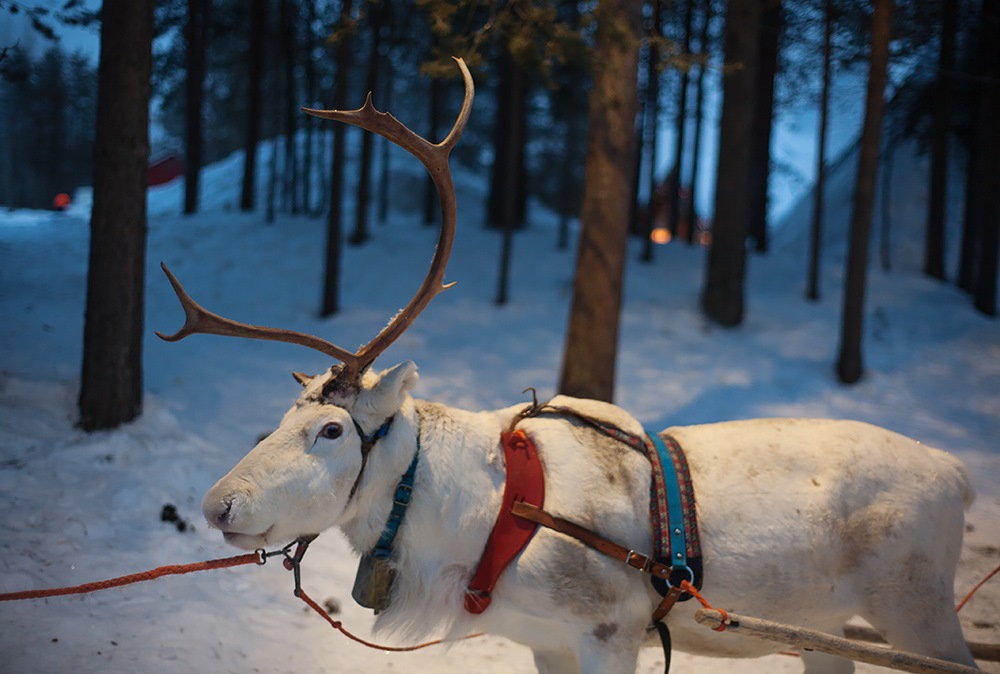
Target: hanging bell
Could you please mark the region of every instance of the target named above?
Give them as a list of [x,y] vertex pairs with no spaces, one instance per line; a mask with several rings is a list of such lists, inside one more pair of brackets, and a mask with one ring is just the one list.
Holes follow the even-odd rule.
[[373,550],[363,554],[360,560],[352,592],[352,597],[360,606],[371,609],[377,614],[388,608],[390,603],[392,586],[395,578],[395,570],[387,556],[376,555]]

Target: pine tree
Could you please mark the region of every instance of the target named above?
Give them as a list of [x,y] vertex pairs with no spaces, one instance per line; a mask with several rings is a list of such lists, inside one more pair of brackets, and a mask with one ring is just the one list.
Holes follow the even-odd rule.
[[892,0],[876,0],[872,25],[870,61],[863,128],[859,146],[859,162],[852,202],[849,249],[846,269],[840,345],[836,369],[840,382],[849,384],[857,382],[863,374],[862,341],[868,253],[880,148],[885,89],[887,81],[892,5]]
[[750,154],[759,33],[759,0],[730,0],[727,6],[725,24],[725,59],[728,67],[723,76],[723,99],[719,141],[719,154],[712,241],[709,251],[701,303],[706,316],[720,325],[730,327],[739,325],[743,319],[746,240],[749,222],[747,205],[750,201]]
[[146,228],[146,184],[149,149],[148,133],[151,84],[153,21],[153,0],[105,0],[102,9],[94,185],[81,384],[79,399],[80,425],[87,430],[112,428],[137,417],[142,411],[142,356]]
[[641,3],[637,0],[600,0],[596,8],[595,69],[589,107],[589,123],[580,237],[570,316],[559,389],[563,394],[609,401],[613,400],[616,357],[628,218],[631,196],[631,174],[635,119],[638,107],[638,62],[641,22]]

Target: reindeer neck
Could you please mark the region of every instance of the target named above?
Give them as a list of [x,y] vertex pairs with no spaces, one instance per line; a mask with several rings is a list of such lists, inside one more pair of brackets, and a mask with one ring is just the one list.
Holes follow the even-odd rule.
[[419,423],[412,400],[407,399],[396,415],[388,432],[371,447],[367,464],[362,477],[347,509],[340,528],[357,551],[362,552],[371,549],[379,539],[391,510],[396,486],[412,462],[418,447],[417,441]]

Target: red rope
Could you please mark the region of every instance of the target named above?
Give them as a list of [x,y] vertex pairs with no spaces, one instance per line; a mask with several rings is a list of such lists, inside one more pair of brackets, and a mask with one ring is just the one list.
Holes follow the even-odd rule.
[[7,601],[42,598],[75,594],[83,594],[150,580],[170,575],[180,575],[198,571],[219,569],[248,564],[260,564],[261,558],[257,552],[238,556],[183,565],[170,565],[139,573],[77,586],[60,588],[24,591],[0,594],[0,601]]
[[[370,642],[349,632],[340,621],[335,620],[300,588],[299,596],[302,600],[333,627],[350,639],[360,644],[373,649],[390,652],[409,652],[444,643],[444,640],[435,640],[411,646],[391,647]],[[480,637],[483,633],[475,633],[459,638],[462,640]]]
[[[5,593],[0,593],[0,601],[8,601],[36,599],[77,594],[84,594],[151,580],[170,575],[180,575],[200,571],[220,569],[249,564],[261,564],[262,556],[260,552],[243,555],[182,565],[169,565],[143,572],[76,586]],[[394,647],[376,644],[365,640],[351,633],[338,621],[333,620],[322,608],[303,591],[299,589],[298,596],[333,627],[351,640],[373,649],[391,652],[408,652],[443,643],[441,639],[412,646]],[[482,636],[480,632],[462,638],[467,639]]]
[[680,584],[681,588],[686,592],[690,594],[700,602],[706,609],[718,611],[721,615],[721,623],[716,627],[710,628],[715,631],[722,632],[726,630],[729,619],[728,614],[725,610],[713,607],[708,602],[692,584],[688,580],[683,580]]
[[1000,571],[1000,565],[999,565],[977,584],[962,600],[957,606],[956,612],[960,611],[964,606],[980,588],[984,584]]

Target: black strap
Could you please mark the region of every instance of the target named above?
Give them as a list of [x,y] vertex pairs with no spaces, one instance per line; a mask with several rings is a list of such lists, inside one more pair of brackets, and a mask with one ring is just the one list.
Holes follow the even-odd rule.
[[654,625],[659,635],[664,654],[665,659],[664,674],[669,674],[670,664],[671,664],[672,646],[671,637],[668,626],[663,621],[656,621]]
[[366,434],[357,421],[352,418],[352,420],[361,440],[361,447],[362,465],[349,493],[349,501],[352,499],[359,485],[365,470],[370,452],[378,440],[382,438],[387,434],[395,416],[391,416],[377,429],[370,435]]

